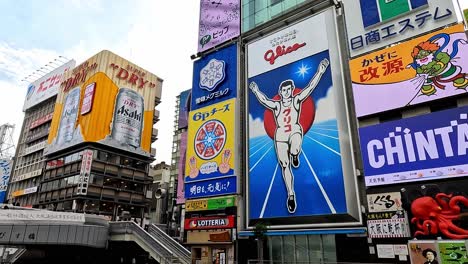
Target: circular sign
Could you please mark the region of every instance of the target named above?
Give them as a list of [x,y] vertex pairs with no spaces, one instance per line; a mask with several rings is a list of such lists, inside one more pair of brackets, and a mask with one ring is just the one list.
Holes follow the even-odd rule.
[[224,125],[221,121],[217,120],[209,120],[201,125],[196,134],[194,140],[195,151],[198,157],[204,160],[208,160],[212,159],[218,155],[222,150],[225,144],[227,137],[227,133],[226,129]]

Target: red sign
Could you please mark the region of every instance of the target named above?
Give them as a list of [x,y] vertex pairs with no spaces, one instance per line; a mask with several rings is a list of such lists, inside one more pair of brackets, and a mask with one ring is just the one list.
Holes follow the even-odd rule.
[[86,87],[84,92],[84,96],[81,109],[81,115],[83,115],[89,113],[92,109],[95,91],[96,84],[97,83],[93,82]]
[[52,120],[53,114],[53,112],[50,113],[32,122],[29,129],[32,129],[49,121]]
[[185,229],[188,230],[212,229],[231,228],[233,228],[235,219],[233,215],[228,215],[230,216],[213,217],[193,218],[185,219]]

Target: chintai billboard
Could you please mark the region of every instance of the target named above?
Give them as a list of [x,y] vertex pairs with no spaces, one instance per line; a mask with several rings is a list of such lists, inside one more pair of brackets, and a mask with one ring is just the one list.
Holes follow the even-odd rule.
[[349,129],[347,124],[347,112],[343,87],[341,61],[336,37],[337,32],[334,9],[329,9],[321,13],[255,41],[247,45],[248,128],[248,185],[247,189],[248,219],[250,227],[260,221],[269,223],[273,228],[286,225],[305,226],[320,226],[324,225],[331,226],[348,225],[352,222],[359,222],[360,217],[357,200],[353,158],[350,149]]
[[366,186],[372,186],[417,181],[441,179],[449,179],[457,177],[463,177],[468,175],[468,106],[428,114],[361,128],[359,131]]
[[149,156],[150,150],[155,102],[155,98],[160,97],[161,92],[162,80],[153,74],[118,56],[108,51],[102,51],[64,75],[56,103],[46,150],[45,154],[49,155],[53,153],[84,142],[96,142],[137,154]]

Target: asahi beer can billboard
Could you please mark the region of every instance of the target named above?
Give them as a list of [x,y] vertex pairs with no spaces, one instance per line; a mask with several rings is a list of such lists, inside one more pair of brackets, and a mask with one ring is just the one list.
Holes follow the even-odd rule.
[[[161,96],[162,79],[134,64],[108,51],[102,51],[67,73],[62,80],[60,91],[57,100],[48,141],[48,145],[44,154],[50,154],[70,147],[83,142],[95,142],[103,144],[119,149],[146,156],[150,156],[151,141],[155,101],[159,100]],[[92,91],[88,88],[92,86]]]
[[125,88],[121,88],[117,96],[114,114],[114,119],[112,131],[112,138],[121,143],[137,148],[140,146],[143,124],[144,100],[142,96],[133,90]]

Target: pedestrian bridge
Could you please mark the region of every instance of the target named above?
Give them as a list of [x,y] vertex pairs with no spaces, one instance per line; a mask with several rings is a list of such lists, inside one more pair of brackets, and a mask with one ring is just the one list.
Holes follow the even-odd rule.
[[[110,222],[105,217],[96,215],[61,212],[57,212],[34,209],[0,209],[0,245],[9,246],[27,246],[29,247],[37,245],[45,246],[80,246],[105,249],[109,242],[117,241],[124,242],[134,242],[151,256],[155,260],[159,263],[191,263],[190,252],[176,241],[166,234],[155,225],[149,225],[148,232],[133,222]],[[17,259],[21,251],[15,251],[15,256]]]

